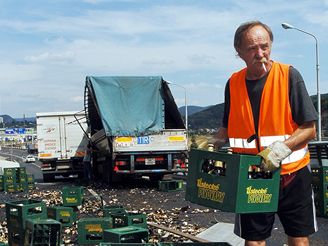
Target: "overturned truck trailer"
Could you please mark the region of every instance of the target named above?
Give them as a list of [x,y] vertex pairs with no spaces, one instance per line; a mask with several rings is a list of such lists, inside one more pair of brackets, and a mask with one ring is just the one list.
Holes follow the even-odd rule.
[[96,150],[93,154],[93,163],[95,170],[95,175],[107,182],[119,181],[126,176],[148,176],[153,180],[161,180],[165,174],[187,171],[185,163],[187,159],[188,143],[186,128],[167,83],[159,76],[144,77],[140,76],[136,77],[99,77],[87,76],[85,90],[85,110],[92,143]]

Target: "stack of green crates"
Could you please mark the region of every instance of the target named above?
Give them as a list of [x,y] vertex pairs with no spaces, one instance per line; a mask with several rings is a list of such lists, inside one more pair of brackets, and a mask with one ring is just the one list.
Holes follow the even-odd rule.
[[27,174],[27,189],[30,190],[36,189],[35,188],[35,182],[34,175],[32,174]]
[[313,179],[312,183],[313,187],[315,204],[316,208],[317,216],[322,217],[328,217],[328,166],[315,166],[317,167],[312,167],[312,171]]
[[24,167],[19,167],[21,168],[16,168],[16,190],[19,191],[26,191],[27,189],[27,175],[26,168]]
[[16,182],[17,179],[16,174],[16,168],[4,168],[3,177],[3,183],[4,191],[7,192],[13,192],[17,191],[17,187]]
[[0,180],[0,191],[11,192],[22,191],[26,191],[29,189],[33,189],[35,188],[34,177],[32,174],[27,174],[26,172],[26,168],[24,167],[18,167],[14,168],[4,168],[3,175],[1,175]]
[[18,201],[14,201],[6,202],[6,216],[8,231],[8,237],[9,245],[23,245],[24,239],[24,234],[26,227],[26,219],[46,219],[47,217],[46,210],[46,206],[44,202],[35,200],[20,200]]
[[82,186],[66,186],[62,188],[62,194],[63,206],[72,206],[74,207],[82,205],[83,201],[83,194],[84,190]]
[[56,246],[60,246],[61,244],[61,223],[55,220],[51,219],[29,219],[27,220],[26,221],[26,228],[24,240],[24,245],[43,246],[47,245]]

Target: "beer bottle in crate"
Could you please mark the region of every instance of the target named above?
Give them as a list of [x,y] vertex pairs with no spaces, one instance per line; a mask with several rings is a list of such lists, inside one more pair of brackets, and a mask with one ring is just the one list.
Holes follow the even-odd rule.
[[252,179],[253,171],[253,170],[252,166],[249,166],[248,171],[248,179]]
[[256,167],[255,171],[256,179],[260,179],[264,177],[263,176],[262,171],[260,167]]
[[258,168],[260,168],[254,165],[250,165],[252,166],[249,166],[248,173],[248,179],[258,179],[259,177],[258,172]]
[[209,173],[210,171],[214,169],[213,161],[210,159],[204,159],[202,166],[201,171],[205,173]]
[[270,171],[263,171],[262,174],[263,178],[266,179],[272,179],[272,172]]
[[220,161],[212,161],[214,162],[213,169],[209,171],[209,174],[211,174],[219,176],[225,176],[225,172],[224,163]]

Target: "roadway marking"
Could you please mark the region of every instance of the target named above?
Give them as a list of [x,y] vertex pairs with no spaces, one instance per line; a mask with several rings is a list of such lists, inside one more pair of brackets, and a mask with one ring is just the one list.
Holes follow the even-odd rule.
[[[6,153],[0,153],[0,155],[10,156],[15,157],[22,160],[22,162],[24,158],[20,156],[12,154]],[[34,163],[25,163],[27,164],[31,164],[40,169],[41,169],[41,167]],[[17,162],[17,161],[14,160],[14,162]],[[20,165],[21,163],[18,162]]]

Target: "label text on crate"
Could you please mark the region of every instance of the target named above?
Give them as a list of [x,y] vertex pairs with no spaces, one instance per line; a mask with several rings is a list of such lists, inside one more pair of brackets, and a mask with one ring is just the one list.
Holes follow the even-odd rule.
[[198,196],[199,197],[203,199],[206,199],[222,203],[224,199],[225,195],[225,192],[221,192],[220,189],[220,184],[210,184],[202,180],[202,178],[198,179],[197,178]]
[[246,193],[248,196],[248,200],[247,198],[248,203],[269,203],[271,202],[272,194],[268,194],[268,190],[266,187],[265,189],[261,188],[260,189],[252,188],[252,186],[250,186],[246,188]]

